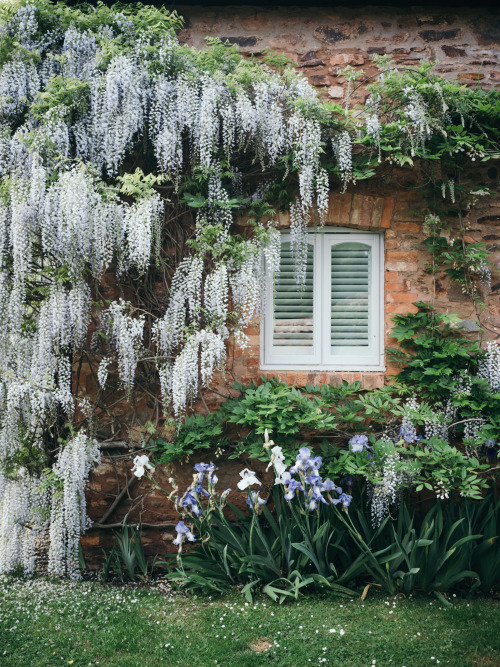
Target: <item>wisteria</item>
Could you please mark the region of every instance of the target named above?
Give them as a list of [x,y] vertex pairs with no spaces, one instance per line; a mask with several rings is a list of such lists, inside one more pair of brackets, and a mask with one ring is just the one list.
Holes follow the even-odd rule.
[[487,380],[490,388],[492,392],[496,392],[500,391],[500,345],[493,341],[487,342],[487,344],[484,358],[479,361],[478,376]]
[[47,519],[46,515],[48,503],[47,493],[43,485],[43,480],[39,477],[30,475],[25,468],[19,471],[16,479],[11,479],[5,476],[0,471],[0,574],[6,573],[21,565],[25,574],[33,574],[35,569],[37,541],[47,529]]
[[377,527],[389,513],[391,507],[397,504],[401,493],[404,487],[408,484],[408,480],[406,472],[400,469],[398,465],[402,459],[399,454],[395,452],[386,456],[381,473],[381,482],[376,484],[370,484],[371,506],[371,510],[372,524]]
[[81,431],[76,437],[66,444],[62,450],[54,467],[53,471],[58,481],[57,485],[52,491],[50,515],[50,524],[49,573],[56,576],[65,575],[77,580],[81,575],[78,563],[78,551],[80,536],[90,525],[87,515],[85,489],[90,470],[100,463],[100,451],[98,442],[89,438]]
[[118,360],[118,368],[119,376],[123,386],[128,392],[132,389],[139,353],[142,348],[142,342],[144,326],[144,316],[132,317],[127,311],[127,304],[122,301],[118,301],[111,304],[108,310],[104,313],[103,318],[105,327],[111,339],[117,354]]

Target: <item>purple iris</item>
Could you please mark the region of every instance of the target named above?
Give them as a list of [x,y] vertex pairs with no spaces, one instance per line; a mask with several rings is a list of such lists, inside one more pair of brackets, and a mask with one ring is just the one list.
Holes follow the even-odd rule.
[[304,490],[301,483],[297,480],[291,479],[286,486],[288,490],[284,497],[286,501],[291,501],[295,496],[296,491],[302,491]]
[[314,485],[310,491],[310,495],[306,497],[306,501],[305,503],[306,507],[310,512],[316,509],[318,505],[318,501],[324,504],[329,504],[322,495],[322,486]]
[[190,508],[191,510],[197,517],[201,515],[201,509],[196,498],[188,490],[181,500],[181,506]]
[[322,456],[318,456],[314,458],[311,458],[305,463],[306,467],[313,469],[317,471],[321,466],[322,464]]
[[352,500],[352,496],[348,494],[344,493],[342,493],[339,497],[340,503],[341,501],[344,507],[349,507],[350,504]]
[[210,493],[204,489],[201,482],[197,482],[194,488],[195,492],[199,495],[200,494],[205,496],[206,497],[210,497]]
[[210,484],[215,485],[217,484],[218,480],[218,478],[214,471],[218,470],[218,469],[213,462],[210,462],[210,464],[207,469]]
[[296,458],[297,463],[298,462],[305,462],[309,460],[311,456],[311,452],[309,448],[305,447],[301,447],[303,448],[300,448]]
[[183,521],[179,521],[175,528],[177,533],[177,537],[173,540],[173,544],[177,546],[181,546],[184,540],[187,539],[193,542],[197,540],[194,535],[186,525]]
[[362,452],[368,445],[368,436],[360,434],[355,434],[349,441],[349,445],[352,452]]
[[259,491],[255,491],[253,490],[249,492],[249,496],[247,497],[246,502],[249,507],[255,507],[256,503],[262,505],[267,504],[267,500],[264,499],[260,497]]
[[352,496],[348,494],[344,493],[341,493],[339,497],[339,498],[332,500],[332,504],[336,505],[340,503],[345,507],[349,507],[350,504],[352,500]]
[[321,484],[322,480],[321,476],[318,474],[314,474],[318,472],[315,469],[313,474],[312,474],[307,475],[305,479],[305,482],[310,485],[316,485]]
[[336,487],[334,482],[331,480],[327,478],[323,482],[321,487],[323,491],[331,491],[335,490],[338,494],[342,494],[342,488],[340,487]]
[[414,442],[418,442],[420,438],[417,435],[415,428],[412,424],[404,424],[400,426],[399,434],[400,438],[402,438],[409,444]]

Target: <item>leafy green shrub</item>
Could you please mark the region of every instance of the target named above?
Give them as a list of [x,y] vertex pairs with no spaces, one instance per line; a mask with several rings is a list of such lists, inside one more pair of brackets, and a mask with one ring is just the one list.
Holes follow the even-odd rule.
[[241,392],[241,396],[237,399],[228,400],[223,407],[223,414],[228,422],[237,424],[249,428],[253,438],[257,435],[263,436],[266,430],[280,434],[280,440],[285,444],[292,442],[301,430],[329,430],[335,426],[335,418],[326,411],[326,402],[318,397],[309,398],[305,392],[273,379],[258,385],[253,382],[248,386],[237,383],[233,386]]
[[157,462],[161,464],[168,464],[178,459],[185,459],[199,450],[220,448],[227,445],[227,441],[223,436],[223,428],[218,414],[186,416],[184,422],[179,425],[173,442],[161,438],[153,439],[147,445],[156,451],[158,456]]
[[397,315],[393,317],[395,324],[390,335],[397,340],[402,349],[391,349],[387,351],[392,360],[405,366],[397,376],[400,381],[418,386],[419,392],[427,396],[440,399],[448,398],[455,387],[453,378],[464,371],[469,372],[477,367],[477,357],[483,353],[477,341],[472,341],[463,336],[461,329],[453,326],[461,320],[457,315],[439,314],[429,305],[422,302],[416,302],[419,311],[415,314]]

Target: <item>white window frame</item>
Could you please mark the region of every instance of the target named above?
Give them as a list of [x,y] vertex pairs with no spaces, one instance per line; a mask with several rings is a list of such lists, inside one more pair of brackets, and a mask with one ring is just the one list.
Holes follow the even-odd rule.
[[[266,289],[267,313],[263,314],[261,321],[261,369],[280,371],[286,370],[361,371],[384,371],[384,238],[382,233],[335,228],[325,228],[307,233],[313,246],[314,257],[313,288],[313,348],[311,354],[294,354],[293,345],[279,350],[273,349],[273,280],[269,280]],[[331,281],[330,277],[331,265],[331,246],[349,242],[358,242],[370,246],[372,262],[370,280],[370,303],[369,334],[370,344],[365,352],[353,348],[345,350],[346,354],[338,358],[331,353]],[[284,231],[281,236],[282,243],[290,240],[290,233]]]

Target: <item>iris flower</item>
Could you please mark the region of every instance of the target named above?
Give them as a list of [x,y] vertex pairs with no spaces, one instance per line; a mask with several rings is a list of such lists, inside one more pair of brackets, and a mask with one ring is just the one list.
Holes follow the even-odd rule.
[[184,494],[181,500],[180,504],[184,507],[188,507],[197,517],[201,515],[201,509],[199,505],[196,497],[191,494],[189,490]]
[[179,551],[183,550],[182,549],[182,544],[184,541],[186,539],[192,542],[197,541],[194,535],[191,531],[185,524],[183,521],[179,521],[175,528],[177,533],[177,537],[173,540],[173,544],[179,547]]
[[150,464],[148,456],[145,455],[135,456],[132,471],[134,475],[138,478],[142,478],[144,476],[146,469],[150,470],[154,470],[154,466]]
[[298,481],[294,479],[290,479],[286,486],[287,488],[287,492],[285,495],[285,500],[290,501],[294,498],[297,490],[304,491],[302,484]]
[[271,451],[271,461],[267,467],[266,470],[272,465],[273,465],[276,473],[275,484],[286,484],[290,478],[290,474],[286,468],[285,459],[284,455],[280,446],[274,446]]
[[257,478],[254,472],[247,468],[240,472],[241,480],[237,484],[238,488],[243,491],[248,487],[256,484],[261,485],[261,482]]
[[358,434],[352,437],[349,441],[349,445],[352,452],[362,452],[368,444],[368,438],[366,435]]

